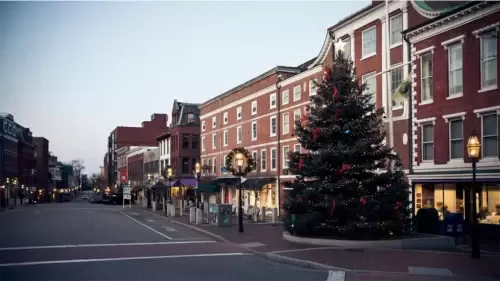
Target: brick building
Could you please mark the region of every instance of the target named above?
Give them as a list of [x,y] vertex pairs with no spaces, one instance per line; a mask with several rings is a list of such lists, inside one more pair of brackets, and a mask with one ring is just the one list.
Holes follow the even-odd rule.
[[156,113],[151,116],[151,120],[142,122],[142,127],[128,127],[120,126],[115,128],[110,134],[108,138],[108,161],[107,165],[108,179],[108,185],[114,185],[119,182],[117,166],[118,156],[117,158],[116,150],[125,146],[156,146],[157,144],[156,137],[164,132],[167,128],[167,124],[168,118],[166,114],[160,114]]
[[174,100],[172,111],[172,122],[169,129],[170,135],[170,165],[175,172],[177,177],[193,177],[194,167],[200,156],[200,111],[198,104],[184,103]]
[[19,184],[30,188],[35,186],[35,180],[36,164],[34,144],[32,133],[29,128],[24,128],[20,127],[18,135],[18,172]]
[[21,127],[14,121],[14,117],[10,114],[0,114],[0,185],[4,186],[7,182],[8,178],[10,183],[12,179],[18,179],[18,140],[19,136],[18,132]]
[[[414,26],[404,32],[411,45],[412,69],[413,84],[411,105],[412,121],[412,172],[410,176],[414,191],[414,210],[427,207],[437,208],[442,218],[444,212],[462,212],[467,218],[470,199],[469,192],[471,186],[472,172],[471,162],[467,155],[466,142],[474,129],[482,144],[482,155],[478,163],[477,179],[482,189],[477,195],[479,209],[483,213],[482,222],[499,224],[498,219],[491,219],[493,213],[499,214],[500,194],[500,144],[498,140],[500,107],[498,44],[500,9],[499,2],[475,1],[461,6],[450,12],[435,16],[426,14],[415,5],[412,17],[416,21]],[[418,20],[419,17],[427,17],[426,21]]]
[[49,151],[49,142],[46,138],[42,137],[34,137],[34,155],[36,163],[35,180],[35,184],[41,195],[39,199],[41,201],[45,201],[50,200],[50,196],[49,192],[51,181],[50,183],[51,178],[49,176],[49,160],[50,156]]

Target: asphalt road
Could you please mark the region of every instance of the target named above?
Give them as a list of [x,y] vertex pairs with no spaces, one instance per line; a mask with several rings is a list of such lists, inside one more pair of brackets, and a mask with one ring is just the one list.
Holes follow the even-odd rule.
[[120,206],[111,206],[88,203],[81,199],[73,202],[19,206],[15,209],[0,213],[0,281],[25,280],[74,280],[123,280],[216,281],[320,281],[327,280],[328,272],[303,268],[271,261],[254,255],[234,245],[216,241],[190,229],[184,228],[169,221],[135,209],[124,209]]

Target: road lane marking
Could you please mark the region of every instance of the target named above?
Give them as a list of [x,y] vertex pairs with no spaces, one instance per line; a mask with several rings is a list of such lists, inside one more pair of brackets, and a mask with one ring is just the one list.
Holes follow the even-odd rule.
[[329,270],[328,276],[326,281],[345,281],[345,272],[343,271],[337,271]]
[[307,251],[322,250],[341,250],[345,248],[341,247],[330,246],[328,247],[324,247],[308,248],[290,249],[287,250],[283,250],[273,251],[269,253],[276,254],[286,253],[297,252]]
[[177,230],[168,226],[162,226],[162,229],[163,227],[166,231],[173,232],[177,232]]
[[122,212],[120,212],[120,213],[134,221],[139,224],[160,235],[165,238],[172,240],[172,238],[164,234],[141,222],[126,214]]
[[151,223],[155,221],[151,219],[146,219],[146,221]]
[[158,256],[135,257],[115,258],[91,259],[60,260],[48,261],[22,262],[18,263],[0,263],[0,268],[4,267],[27,266],[40,265],[59,264],[72,263],[98,262],[120,261],[139,260],[165,259],[185,258],[208,257],[215,257],[236,256],[253,255],[249,253],[234,252],[236,253],[223,253],[201,254],[180,255]]
[[135,216],[140,215],[136,212],[131,212],[130,214]]
[[6,251],[27,250],[46,249],[69,248],[74,248],[97,247],[104,247],[127,246],[136,246],[159,245],[165,245],[188,244],[196,244],[213,243],[217,242],[213,240],[201,240],[196,240],[177,241],[159,242],[155,242],[133,243],[124,243],[102,244],[86,244],[64,245],[60,245],[38,246],[11,247],[0,248],[0,251]]

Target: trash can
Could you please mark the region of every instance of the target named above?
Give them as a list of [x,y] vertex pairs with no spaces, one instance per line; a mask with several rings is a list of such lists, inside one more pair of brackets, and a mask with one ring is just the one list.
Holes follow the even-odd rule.
[[449,213],[444,219],[445,231],[445,235],[455,237],[457,237],[462,234],[463,230],[463,217],[461,213]]

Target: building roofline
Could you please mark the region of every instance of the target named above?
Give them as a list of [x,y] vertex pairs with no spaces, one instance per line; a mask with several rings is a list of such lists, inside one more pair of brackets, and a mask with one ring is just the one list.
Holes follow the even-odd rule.
[[169,138],[171,135],[170,129],[169,131],[163,133],[155,138],[158,142],[159,141]]
[[271,75],[279,72],[283,72],[297,74],[302,71],[297,67],[281,66],[277,66],[247,81],[211,99],[199,105],[200,109],[209,105],[218,100],[228,96],[253,84]]

